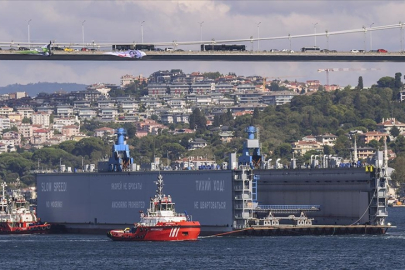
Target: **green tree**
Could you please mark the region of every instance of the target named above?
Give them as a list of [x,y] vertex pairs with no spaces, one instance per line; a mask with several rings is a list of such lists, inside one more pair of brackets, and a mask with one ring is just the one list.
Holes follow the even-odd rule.
[[390,132],[391,136],[395,137],[394,138],[398,136],[400,134],[400,130],[394,125],[391,129]]
[[28,124],[32,124],[32,120],[29,118],[25,117],[22,119],[22,123]]
[[401,89],[403,85],[402,80],[401,82],[402,74],[400,72],[396,72],[398,73],[395,73],[395,78],[394,87],[397,89]]
[[77,141],[68,140],[70,141],[65,141],[59,144],[58,147],[59,148],[67,152],[68,153],[72,153],[76,146]]
[[203,73],[203,75],[205,78],[214,79],[214,80],[217,79],[223,75],[217,71],[218,72],[207,72]]
[[387,76],[380,78],[377,82],[378,87],[384,88],[386,87],[391,88],[395,87],[395,79],[392,77]]
[[273,91],[279,91],[280,89],[280,87],[278,83],[274,81],[272,81],[270,85],[270,90]]
[[364,89],[363,88],[363,80],[362,76],[359,76],[358,81],[357,89],[360,90]]
[[189,117],[189,123],[190,129],[196,129],[202,131],[206,130],[206,125],[207,121],[205,117],[202,113],[199,108],[195,108],[192,113]]

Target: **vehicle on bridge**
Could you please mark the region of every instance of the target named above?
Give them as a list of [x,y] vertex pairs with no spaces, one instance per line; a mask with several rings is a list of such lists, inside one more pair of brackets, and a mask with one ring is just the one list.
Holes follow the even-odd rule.
[[112,45],[112,50],[115,51],[119,51],[136,50],[140,50],[151,51],[155,50],[155,46],[152,44],[122,44],[120,45]]
[[387,53],[388,51],[384,49],[378,49],[377,52],[380,53]]
[[301,52],[320,52],[320,48],[316,46],[312,46],[314,47],[303,47],[301,50]]
[[39,48],[34,48],[32,49],[23,47],[19,47],[19,49],[18,53],[20,54],[35,55],[50,56],[52,55],[51,46],[51,41],[50,43],[43,46]]
[[245,45],[231,44],[202,44],[201,47],[201,51],[246,51],[246,47]]

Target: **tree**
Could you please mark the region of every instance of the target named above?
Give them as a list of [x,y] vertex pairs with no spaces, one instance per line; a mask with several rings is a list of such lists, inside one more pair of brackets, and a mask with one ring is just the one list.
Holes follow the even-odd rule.
[[387,76],[380,78],[377,82],[378,87],[384,88],[386,87],[393,88],[395,85],[395,79],[391,77]]
[[25,117],[22,119],[22,123],[28,124],[32,124],[32,120],[29,118]]
[[273,91],[279,91],[280,88],[278,83],[274,81],[272,81],[270,85],[270,90]]
[[217,79],[222,76],[220,72],[219,74],[218,70],[217,72],[207,72],[203,73],[203,75],[205,78],[214,79],[214,80]]
[[358,81],[357,89],[360,90],[364,89],[363,88],[363,80],[362,76],[359,76]]
[[402,81],[401,80],[402,74],[400,72],[396,72],[398,73],[395,73],[395,78],[394,87],[397,89],[401,89],[403,85]]
[[391,136],[395,137],[394,138],[398,136],[400,134],[400,130],[394,125],[391,129],[390,132]]
[[189,118],[189,121],[190,129],[196,129],[202,131],[206,130],[206,125],[207,121],[204,114],[203,115],[199,108],[195,108]]
[[69,153],[72,153],[75,147],[77,142],[75,141],[69,140],[71,141],[65,141],[61,143],[60,143],[58,147],[63,150]]

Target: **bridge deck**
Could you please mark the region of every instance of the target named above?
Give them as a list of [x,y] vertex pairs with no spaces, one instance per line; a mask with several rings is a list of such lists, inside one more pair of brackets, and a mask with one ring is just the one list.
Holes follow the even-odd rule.
[[277,62],[307,62],[311,61],[315,62],[319,61],[346,62],[356,61],[357,62],[405,62],[405,53],[342,53],[281,53],[259,52],[200,52],[196,51],[188,52],[146,52],[147,55],[141,59],[137,59],[121,57],[106,54],[102,51],[90,52],[67,52],[55,51],[51,57],[46,56],[21,54],[16,51],[0,50],[0,60],[32,60],[55,61],[232,61]]

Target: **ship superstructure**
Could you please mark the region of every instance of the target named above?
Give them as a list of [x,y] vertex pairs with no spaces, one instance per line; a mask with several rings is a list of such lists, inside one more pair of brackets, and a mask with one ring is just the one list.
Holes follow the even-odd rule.
[[7,199],[5,195],[5,187],[8,185],[4,182],[1,184],[2,188],[2,197],[0,201],[0,234],[21,234],[44,233],[50,231],[51,225],[41,223],[37,217],[35,211],[30,209],[29,202],[25,200],[24,196],[20,192],[19,190],[13,190],[12,195]]
[[197,221],[192,221],[192,217],[183,213],[176,213],[175,209],[175,205],[170,195],[166,196],[163,192],[163,178],[160,173],[156,182],[155,181],[157,187],[156,194],[153,198],[150,199],[150,205],[145,214],[141,210],[140,221],[134,224],[133,228],[128,228],[124,230],[112,230],[107,233],[108,237],[115,241],[196,241],[200,233],[200,223]]

